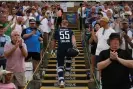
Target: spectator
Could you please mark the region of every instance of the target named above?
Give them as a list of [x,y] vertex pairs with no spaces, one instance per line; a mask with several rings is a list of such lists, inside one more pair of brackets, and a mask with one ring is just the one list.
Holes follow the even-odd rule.
[[27,48],[25,43],[22,42],[24,41],[22,41],[20,33],[14,30],[11,34],[11,40],[13,40],[9,43],[6,43],[4,47],[4,54],[7,60],[6,70],[9,71],[13,72],[14,75],[13,80],[15,84],[18,88],[19,89],[23,89],[26,83],[25,78],[24,70],[25,71],[24,67],[25,69],[24,65],[24,61],[27,56]]
[[17,10],[14,8],[12,8],[12,12],[11,13],[8,17],[8,21],[14,20],[13,21],[14,24],[16,21],[17,15],[16,17]]
[[25,1],[23,7],[23,12],[24,14],[27,10],[28,9],[30,8],[28,1]]
[[4,55],[4,45],[9,42],[11,41],[10,37],[4,34],[4,24],[0,24],[0,66],[4,66],[3,67],[4,70],[6,66],[6,59]]
[[91,5],[90,4],[86,4],[85,13],[87,18],[88,16],[89,18],[89,16],[91,9]]
[[108,9],[106,13],[108,18],[109,18],[110,21],[109,22],[110,27],[114,28],[114,22],[113,13],[112,9]]
[[13,24],[11,26],[12,30],[16,30],[20,32],[21,35],[22,31],[22,30],[26,28],[26,26],[21,24],[25,21],[24,20],[22,16],[20,16],[16,19],[18,20]]
[[125,15],[132,15],[132,13],[130,8],[127,4],[125,7],[124,5],[124,11],[121,15],[121,17],[125,18]]
[[23,16],[24,20],[23,24],[26,26],[27,29],[29,26],[29,19],[33,17],[30,17],[30,10],[29,8],[26,12],[25,16]]
[[102,17],[100,20],[100,24],[101,28],[97,31],[96,36],[94,36],[94,39],[96,43],[97,41],[96,55],[96,62],[98,60],[98,56],[101,51],[109,48],[108,44],[107,43],[107,39],[109,38],[110,34],[115,32],[113,28],[112,30],[111,26],[110,28],[108,24],[109,23],[109,19],[106,17]]
[[[28,58],[27,56],[26,61],[28,61],[28,59],[32,57],[33,63],[33,71],[35,71],[35,69],[36,69],[41,57],[40,56],[41,49],[40,48],[40,41],[42,41],[42,36],[40,32],[36,27],[36,23],[35,19],[31,19],[29,20],[30,26],[29,24],[30,27],[23,30],[22,35],[23,38],[25,43],[27,46],[28,54]],[[40,74],[36,73],[37,76]],[[39,77],[38,78],[39,80]]]
[[110,48],[106,50],[101,51],[99,57],[99,61],[97,65],[98,66],[98,70],[102,71],[101,72],[102,89],[127,89],[131,88],[131,86],[129,76],[129,68],[133,68],[133,61],[131,55],[130,55],[124,50],[120,49],[121,42],[122,42],[120,37],[118,33],[112,33],[109,38],[108,43],[110,46]]
[[0,21],[4,26],[5,34],[9,36],[10,36],[11,32],[11,27],[10,27],[12,23],[12,21],[10,22],[7,21],[7,16],[8,15],[4,14],[0,16],[1,20]]
[[56,29],[57,29],[61,26],[63,15],[63,9],[59,6],[61,5],[57,5],[57,20]]
[[121,22],[121,18],[119,17],[115,17],[114,20],[114,30],[117,31],[115,32],[120,34],[122,32],[121,29],[121,25],[120,27]]
[[92,26],[93,28],[95,24],[100,22],[100,20],[103,16],[103,15],[100,11],[97,15],[96,20],[92,22]]
[[36,10],[35,6],[32,6],[30,16],[36,18],[38,15],[37,8]]
[[[47,16],[44,8],[42,8],[42,17],[41,15],[39,19],[41,23],[42,24],[38,27],[40,28],[42,33],[43,33],[43,42],[44,40],[43,46],[46,47],[48,42],[49,32],[50,34],[51,30],[48,24],[49,23],[48,18],[48,16]],[[45,49],[45,48],[44,47],[44,49]]]
[[13,82],[12,84],[11,82],[13,76],[13,73],[9,71],[3,70],[1,70],[0,73],[0,89],[16,89],[16,87]]
[[[95,66],[96,62],[95,64],[96,60],[95,56],[97,45],[97,41],[96,43],[94,39],[95,33],[100,29],[100,25],[101,24],[97,23],[94,25],[94,29],[92,29],[91,38],[89,39],[89,43],[91,46],[91,57],[92,67],[92,71],[94,74]],[[92,79],[92,74],[91,77]]]
[[131,49],[133,48],[132,43],[133,42],[131,42],[133,38],[132,35],[133,34],[129,27],[129,24],[128,19],[123,19],[121,22],[121,28],[122,32],[120,33],[121,35],[121,39],[122,37],[123,42],[121,46],[121,49],[126,50],[131,50],[129,51],[132,56],[132,50]]
[[96,21],[97,14],[96,11],[96,7],[94,6],[92,6],[91,10],[88,17],[85,19],[89,22],[87,24],[91,25],[89,27],[91,26],[94,21]]
[[83,5],[84,4],[80,3],[80,7],[79,7],[77,12],[79,21],[80,23],[79,22],[80,26],[79,29],[82,30],[82,26],[83,22],[82,18],[83,14],[82,9]]
[[109,2],[105,2],[104,5],[104,12],[106,13],[109,8]]

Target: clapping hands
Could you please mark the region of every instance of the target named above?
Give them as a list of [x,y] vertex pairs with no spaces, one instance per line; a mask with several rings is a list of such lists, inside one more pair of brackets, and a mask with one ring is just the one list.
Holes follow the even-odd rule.
[[118,58],[118,53],[114,51],[110,51],[110,59],[113,60],[117,60]]
[[22,46],[22,41],[23,43],[22,39],[21,39],[17,40],[17,41],[15,45],[16,49],[17,48],[21,46]]

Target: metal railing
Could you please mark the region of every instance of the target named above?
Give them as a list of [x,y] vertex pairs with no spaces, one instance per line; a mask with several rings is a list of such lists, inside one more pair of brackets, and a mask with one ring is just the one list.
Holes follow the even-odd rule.
[[[86,29],[83,28],[82,33],[81,37],[82,35],[82,43],[84,51],[85,63],[87,69],[89,69],[91,70],[86,72],[90,72],[90,76],[92,76],[94,80],[94,82],[96,86],[97,89],[100,89],[100,85],[98,80],[97,79],[95,74],[92,70],[91,56],[90,49],[88,42],[88,40],[86,36]],[[97,71],[96,69],[95,71]]]

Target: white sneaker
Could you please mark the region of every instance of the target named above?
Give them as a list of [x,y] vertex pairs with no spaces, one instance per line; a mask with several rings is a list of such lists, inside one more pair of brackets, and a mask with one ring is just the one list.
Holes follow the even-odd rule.
[[65,74],[65,76],[70,76],[70,72],[68,71],[66,71]]
[[61,81],[59,85],[60,88],[64,88],[65,86],[65,85],[64,81]]

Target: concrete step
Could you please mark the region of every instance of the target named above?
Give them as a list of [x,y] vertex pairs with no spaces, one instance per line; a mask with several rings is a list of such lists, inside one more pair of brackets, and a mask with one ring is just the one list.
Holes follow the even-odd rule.
[[[71,72],[85,72],[89,70],[90,69],[72,69]],[[45,69],[45,70],[50,72],[51,71],[56,71],[56,69]]]
[[[75,67],[78,66],[84,67],[86,65],[84,64],[73,64],[71,65]],[[56,66],[56,64],[48,64],[48,66]]]
[[[79,64],[85,64],[85,60],[72,60],[72,63]],[[57,60],[48,60],[49,64],[53,63],[51,64],[56,63],[57,63]]]
[[[76,60],[84,60],[84,56],[78,56],[74,57],[75,59]],[[56,59],[56,57],[52,57],[49,59]]]
[[[72,66],[72,69],[84,69],[86,67],[85,64],[72,64],[71,68]],[[48,66],[48,69],[52,69],[56,68],[57,65],[55,64],[48,64],[47,68]]]
[[[88,87],[66,87],[64,88],[62,89],[88,89]],[[39,89],[61,89],[61,88],[55,87],[42,87]]]
[[[74,84],[74,85],[79,87],[80,85],[80,87],[83,86],[87,86],[89,82],[92,82],[88,80],[65,80],[65,84],[67,88],[67,84],[69,87],[70,84]],[[56,86],[57,85],[58,87],[58,80],[42,80],[42,86]]]
[[[70,77],[87,77],[87,75],[85,74],[71,74]],[[46,76],[44,77],[58,77],[58,75],[56,74],[45,74]]]
[[[67,80],[64,82],[69,83],[89,83],[91,81],[89,80]],[[57,80],[43,80],[40,82],[45,83],[57,83],[59,81]]]
[[[77,43],[77,47],[82,47],[82,43]],[[58,46],[56,42],[56,48]]]

